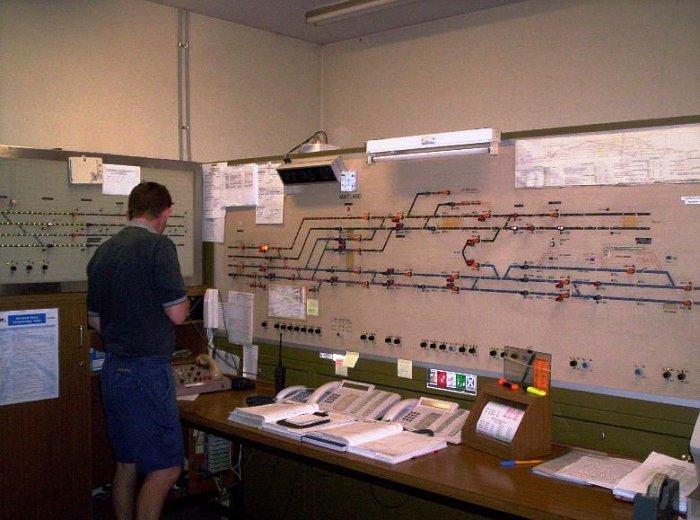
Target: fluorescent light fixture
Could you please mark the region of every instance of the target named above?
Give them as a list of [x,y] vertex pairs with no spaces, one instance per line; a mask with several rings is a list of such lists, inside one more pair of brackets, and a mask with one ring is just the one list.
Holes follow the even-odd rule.
[[498,146],[500,142],[500,132],[494,129],[484,128],[480,129],[383,139],[367,141],[366,152],[369,163],[388,161],[392,161],[480,154],[488,153],[495,156],[498,152]]
[[393,7],[416,0],[347,0],[308,11],[305,15],[306,23],[316,25],[323,25],[385,9]]
[[313,157],[297,158],[281,164],[277,167],[277,171],[283,184],[288,185],[311,184],[325,182],[340,182],[341,173],[345,170],[344,163],[341,156],[332,156],[330,157]]

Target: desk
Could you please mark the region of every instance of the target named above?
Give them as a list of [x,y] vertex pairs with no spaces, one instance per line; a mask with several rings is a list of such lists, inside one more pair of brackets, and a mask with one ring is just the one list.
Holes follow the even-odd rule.
[[[362,476],[369,476],[391,485],[398,485],[407,492],[418,490],[433,495],[434,501],[444,497],[465,505],[473,505],[493,511],[537,519],[631,519],[633,505],[615,500],[609,490],[570,483],[533,474],[528,467],[500,468],[499,458],[466,446],[451,445],[436,453],[391,466],[354,455],[331,450],[272,435],[257,429],[235,424],[227,420],[230,411],[239,406],[244,406],[244,396],[256,393],[267,393],[271,395],[272,391],[259,383],[257,392],[218,392],[201,395],[194,401],[179,401],[180,415],[184,425],[260,448],[271,450],[281,455],[301,459],[309,464],[330,465],[342,470]],[[564,447],[555,447],[553,456],[563,453]]]

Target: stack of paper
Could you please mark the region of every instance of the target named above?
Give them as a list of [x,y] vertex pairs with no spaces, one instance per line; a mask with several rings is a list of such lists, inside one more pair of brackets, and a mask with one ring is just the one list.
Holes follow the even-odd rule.
[[408,431],[403,431],[398,433],[370,441],[359,444],[355,446],[348,446],[347,451],[351,453],[392,464],[398,463],[446,448],[448,444],[444,438],[418,434]]
[[310,433],[306,434],[301,437],[302,442],[318,445],[338,451],[347,451],[349,446],[353,446],[357,445],[401,432],[403,428],[401,424],[395,423],[370,420],[372,421],[358,421],[325,430]]
[[699,485],[694,464],[661,454],[652,452],[640,466],[621,479],[613,489],[613,493],[616,497],[628,500],[633,500],[636,493],[646,494],[649,484],[657,473],[662,473],[679,482],[680,494],[679,508],[682,513],[687,512],[687,496]]
[[328,411],[330,412],[319,412],[309,413],[291,417],[273,422],[264,422],[262,426],[263,430],[298,440],[304,435],[310,433],[328,429],[353,422],[356,420],[354,416],[337,412]]
[[233,422],[259,428],[262,428],[264,424],[304,414],[310,414],[319,411],[318,404],[312,403],[271,403],[271,404],[249,407],[239,407],[233,410],[229,415],[228,419]]
[[640,462],[628,459],[610,457],[603,453],[590,450],[578,449],[573,449],[564,455],[536,466],[531,470],[535,473],[571,482],[589,485],[594,485],[611,489],[626,475],[642,464]]

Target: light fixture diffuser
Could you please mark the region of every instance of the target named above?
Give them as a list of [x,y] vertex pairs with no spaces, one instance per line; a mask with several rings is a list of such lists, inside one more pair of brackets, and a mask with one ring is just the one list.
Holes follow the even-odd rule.
[[308,11],[305,15],[306,23],[318,26],[332,23],[346,19],[397,6],[406,3],[411,2],[416,0],[347,0]]
[[498,152],[498,146],[500,142],[500,131],[489,128],[480,129],[382,139],[367,141],[366,151],[368,163],[442,157],[488,153],[495,156]]

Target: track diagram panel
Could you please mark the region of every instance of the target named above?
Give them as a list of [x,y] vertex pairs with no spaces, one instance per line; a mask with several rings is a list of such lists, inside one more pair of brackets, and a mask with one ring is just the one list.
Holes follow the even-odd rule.
[[[560,386],[695,405],[700,395],[700,364],[693,345],[700,329],[697,254],[699,205],[685,204],[682,198],[698,194],[698,184],[686,183],[621,186],[578,186],[525,189],[514,187],[514,145],[505,144],[497,157],[482,156],[367,165],[363,157],[344,157],[349,169],[357,171],[358,190],[341,194],[338,184],[310,185],[286,199],[283,225],[255,225],[253,210],[239,209],[228,212],[225,243],[218,257],[218,289],[253,292],[255,296],[254,336],[260,340],[296,344],[413,360],[426,365],[452,366],[479,374],[498,375],[508,345],[552,353],[552,379]],[[314,310],[302,320],[267,316],[269,286],[281,284],[304,288]]]

